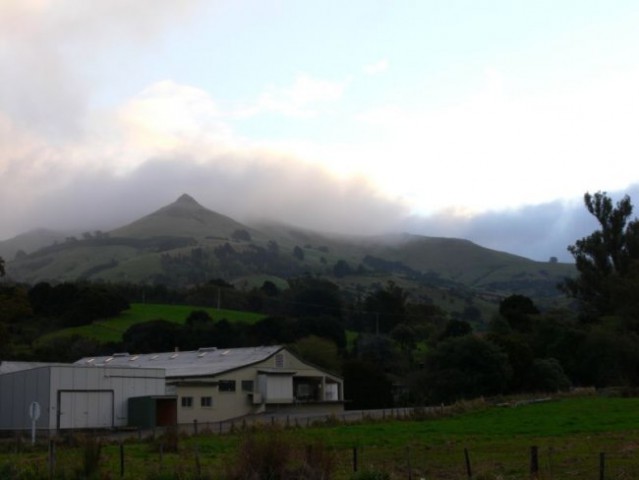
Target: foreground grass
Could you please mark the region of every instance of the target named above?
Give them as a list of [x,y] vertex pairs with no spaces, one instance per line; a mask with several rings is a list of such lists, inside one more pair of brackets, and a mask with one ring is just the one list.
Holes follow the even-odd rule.
[[224,319],[233,322],[255,323],[265,316],[262,314],[250,312],[191,306],[187,305],[145,304],[133,303],[129,309],[114,317],[94,322],[92,324],[59,330],[48,335],[41,337],[40,341],[45,341],[55,337],[68,336],[76,334],[97,340],[101,342],[117,342],[122,340],[122,335],[127,329],[136,324],[158,319],[162,319],[182,325],[193,310],[204,310],[216,321]]
[[[481,402],[458,405],[454,416],[444,418],[426,417],[398,420],[366,421],[356,424],[341,424],[337,421],[312,427],[275,430],[268,427],[219,436],[212,433],[180,438],[178,453],[159,452],[163,439],[145,442],[129,440],[125,443],[125,478],[226,478],[231,466],[243,464],[239,454],[248,438],[265,438],[264,444],[280,444],[277,455],[287,450],[291,462],[300,464],[310,448],[321,448],[330,454],[334,479],[348,479],[352,477],[354,453],[356,448],[359,470],[382,470],[390,473],[392,478],[467,479],[464,451],[468,451],[475,480],[488,479],[529,479],[530,450],[533,445],[539,448],[540,479],[568,479],[599,478],[599,454],[606,453],[606,479],[639,479],[639,399],[592,397],[562,399],[513,407],[494,407]],[[0,465],[11,463],[42,473],[47,471],[47,456],[45,446],[34,449],[25,447],[22,454],[8,453],[0,454]],[[111,444],[103,446],[100,466],[101,478],[114,478],[120,475],[120,445]],[[59,446],[57,471],[70,471],[82,464],[83,447],[65,448]]]

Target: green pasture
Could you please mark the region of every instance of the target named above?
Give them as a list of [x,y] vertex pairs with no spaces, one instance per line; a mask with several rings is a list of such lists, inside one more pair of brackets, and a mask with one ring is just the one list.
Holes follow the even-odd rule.
[[[356,451],[358,471],[386,471],[392,479],[467,479],[465,452],[468,452],[474,480],[529,479],[531,446],[537,447],[539,466],[538,480],[600,478],[601,453],[605,455],[605,479],[639,479],[639,399],[590,396],[499,407],[480,401],[455,406],[444,416],[426,412],[408,419],[366,420],[353,424],[343,424],[337,419],[306,428],[274,429],[267,424],[259,429],[237,429],[234,433],[221,435],[205,431],[196,436],[180,436],[178,453],[159,452],[163,439],[139,441],[133,437],[125,441],[125,478],[216,478],[225,479],[229,467],[246,461],[244,446],[249,439],[255,444],[252,454],[258,457],[262,448],[272,455],[286,454],[293,465],[301,463],[311,450],[325,453],[319,459],[332,465],[332,479],[352,479]],[[0,456],[0,465],[23,465],[23,468],[47,472],[47,446],[32,447],[22,446],[22,453],[16,454],[9,440]],[[119,446],[116,441],[104,445],[100,460],[101,478],[114,478],[120,474]],[[72,448],[60,446],[58,450],[58,468],[68,470],[82,464],[82,446]]]
[[255,323],[265,316],[257,313],[184,305],[148,304],[134,303],[129,309],[114,317],[94,322],[88,325],[63,329],[41,337],[39,341],[45,341],[52,338],[62,336],[69,336],[75,334],[95,339],[101,342],[114,342],[121,341],[123,333],[133,325],[153,320],[161,319],[177,323],[182,325],[193,310],[205,310],[214,321],[225,319],[233,323],[238,322]]

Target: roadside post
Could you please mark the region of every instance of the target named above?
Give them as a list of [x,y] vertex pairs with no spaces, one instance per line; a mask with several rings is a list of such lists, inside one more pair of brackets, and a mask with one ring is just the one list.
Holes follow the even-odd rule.
[[41,414],[41,409],[39,404],[37,401],[33,401],[29,406],[29,415],[31,419],[31,441],[32,445],[35,445],[36,437],[36,423],[39,418]]

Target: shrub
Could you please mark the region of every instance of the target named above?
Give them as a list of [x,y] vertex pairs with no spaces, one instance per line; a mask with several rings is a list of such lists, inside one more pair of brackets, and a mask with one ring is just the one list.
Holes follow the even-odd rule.
[[89,435],[83,437],[80,444],[82,451],[82,465],[79,471],[81,478],[91,478],[96,475],[99,470],[101,450],[102,445],[99,438]]
[[370,471],[364,471],[356,473],[351,476],[351,480],[390,480],[390,476],[387,472],[376,470],[372,470]]
[[230,462],[226,477],[230,480],[328,480],[334,471],[336,464],[333,452],[320,443],[308,445],[303,449],[296,446],[290,436],[285,435],[281,429],[272,428],[260,433],[247,435],[240,445],[237,451],[237,457],[234,462]]
[[291,455],[291,445],[277,429],[272,429],[259,434],[248,435],[243,440],[238,449],[236,460],[228,473],[228,478],[234,480],[256,479],[265,480],[279,480],[284,478],[285,469]]
[[151,450],[155,452],[163,451],[164,452],[178,452],[179,448],[179,435],[178,428],[174,426],[166,427],[166,428],[163,434],[156,438],[152,440],[151,446]]

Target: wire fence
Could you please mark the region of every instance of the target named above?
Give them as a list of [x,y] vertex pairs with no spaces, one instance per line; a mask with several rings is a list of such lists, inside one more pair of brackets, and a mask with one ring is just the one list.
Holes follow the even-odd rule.
[[[102,478],[137,479],[141,478],[224,479],[223,460],[210,448],[216,438],[231,433],[271,432],[317,426],[327,427],[360,423],[382,426],[385,420],[423,420],[453,413],[449,407],[403,408],[343,412],[329,415],[278,412],[219,422],[196,422],[169,427],[112,431],[97,431],[37,432],[36,445],[31,445],[30,431],[16,431],[0,442],[0,479],[25,478],[69,478],[69,468],[82,470],[77,478],[89,478],[92,462]],[[373,443],[365,436],[352,445],[327,447],[321,458],[330,463],[321,479],[381,478],[417,480],[425,479],[498,480],[534,479],[540,480],[588,479],[599,480],[622,480],[639,479],[639,432],[624,432],[612,437],[586,433],[577,440],[572,437],[561,438],[531,439],[532,445],[522,445],[522,439],[510,443],[509,438],[483,439],[452,437],[450,441],[423,435],[399,445],[389,439],[378,439]],[[294,446],[296,465],[311,461],[311,450],[318,445],[300,444]],[[367,472],[381,472],[388,476],[356,477]],[[281,479],[312,478],[303,476],[282,475]]]

